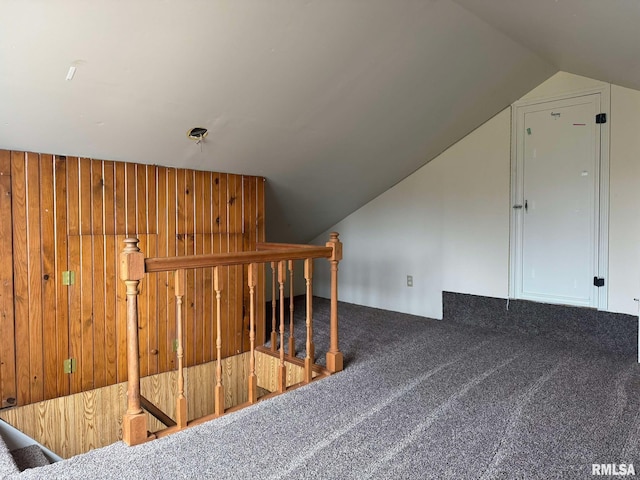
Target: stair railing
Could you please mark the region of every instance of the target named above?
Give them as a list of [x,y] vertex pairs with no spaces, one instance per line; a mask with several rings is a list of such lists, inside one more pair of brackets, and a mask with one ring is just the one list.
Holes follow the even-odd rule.
[[[247,283],[250,303],[248,405],[258,401],[255,365],[256,321],[255,303],[259,264],[270,264],[273,270],[271,347],[262,351],[272,354],[279,353],[277,393],[284,393],[287,389],[285,355],[285,322],[284,289],[287,271],[289,272],[290,297],[289,350],[288,360],[295,358],[295,345],[293,339],[293,260],[303,260],[306,289],[306,356],[303,362],[305,383],[312,381],[314,373],[319,367],[314,364],[315,356],[313,338],[312,293],[313,259],[326,258],[331,264],[330,348],[326,355],[326,373],[331,374],[343,370],[343,356],[339,349],[338,336],[338,264],[342,257],[342,246],[337,233],[333,232],[325,247],[293,244],[259,243],[255,251],[171,257],[145,258],[138,246],[138,238],[127,238],[120,256],[120,277],[126,285],[127,305],[127,365],[128,369],[127,410],[122,423],[123,440],[130,445],[137,445],[157,436],[148,432],[146,415],[143,411],[140,390],[140,377],[137,300],[139,284],[146,273],[163,272],[174,272],[176,305],[177,354],[177,366],[178,372],[175,426],[168,427],[163,433],[169,433],[210,418],[215,418],[225,413],[225,398],[222,377],[221,285],[219,279],[219,267],[245,264],[248,268]],[[213,414],[188,423],[187,402],[185,394],[183,357],[184,347],[182,339],[183,299],[185,292],[185,269],[213,268],[213,287],[216,299],[216,359]],[[280,306],[279,343],[276,332],[276,279]]]

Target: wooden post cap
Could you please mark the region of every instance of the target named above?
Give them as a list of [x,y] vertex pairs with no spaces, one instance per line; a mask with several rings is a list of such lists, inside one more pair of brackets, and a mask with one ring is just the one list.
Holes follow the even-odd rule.
[[120,277],[122,281],[131,280],[143,280],[145,272],[144,256],[138,247],[139,240],[136,238],[128,238],[124,240],[125,247],[120,254]]
[[330,260],[333,261],[342,261],[342,244],[339,238],[339,232],[330,232],[330,240],[326,243],[326,247],[330,247],[333,248],[333,254]]

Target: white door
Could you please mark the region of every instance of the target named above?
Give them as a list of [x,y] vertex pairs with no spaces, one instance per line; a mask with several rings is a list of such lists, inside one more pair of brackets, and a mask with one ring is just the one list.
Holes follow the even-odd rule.
[[599,307],[600,292],[593,277],[600,278],[600,124],[596,124],[596,115],[601,113],[600,93],[572,98],[516,107],[516,170],[513,187],[512,248],[512,296],[520,299],[580,306]]

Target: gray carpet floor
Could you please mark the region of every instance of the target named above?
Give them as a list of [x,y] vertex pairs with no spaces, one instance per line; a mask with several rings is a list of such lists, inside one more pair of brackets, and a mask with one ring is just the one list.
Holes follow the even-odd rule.
[[[108,479],[205,478],[228,479],[262,478],[277,479],[513,479],[590,478],[593,463],[631,463],[640,470],[640,368],[633,357],[594,351],[533,336],[511,334],[341,303],[341,348],[345,354],[346,371],[216,420],[137,447],[127,447],[121,442],[56,464],[25,471],[8,478],[93,478]],[[328,301],[317,298],[315,304],[316,351],[327,350]],[[304,334],[302,321],[296,333]]]

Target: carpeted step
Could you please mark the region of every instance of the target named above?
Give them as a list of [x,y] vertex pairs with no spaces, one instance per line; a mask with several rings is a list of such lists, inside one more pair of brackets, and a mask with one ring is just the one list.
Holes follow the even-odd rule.
[[20,471],[17,466],[11,453],[10,452],[1,435],[0,436],[0,478],[3,478],[8,475],[13,473],[17,473]]
[[10,452],[20,472],[28,469],[43,466],[51,464],[50,463],[39,446],[34,444],[29,446],[17,449]]

